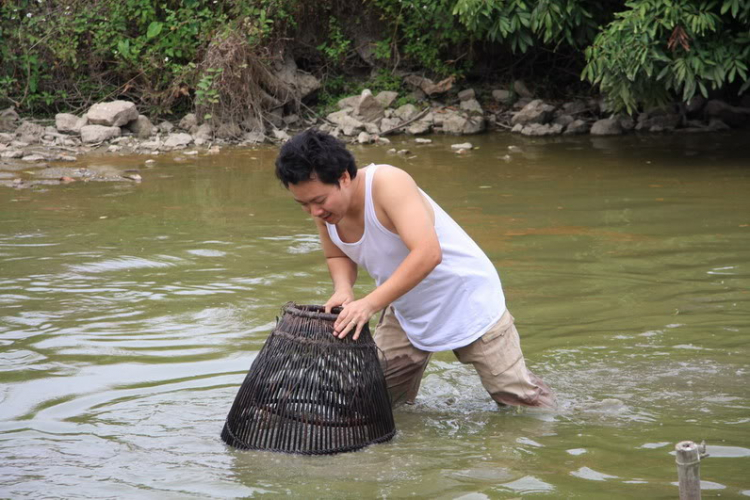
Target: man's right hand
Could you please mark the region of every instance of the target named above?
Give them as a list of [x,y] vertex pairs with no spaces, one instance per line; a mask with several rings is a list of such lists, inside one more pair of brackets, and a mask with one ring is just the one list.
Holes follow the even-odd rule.
[[330,313],[332,308],[345,305],[355,300],[353,292],[350,288],[349,290],[335,291],[334,293],[324,305],[326,313]]

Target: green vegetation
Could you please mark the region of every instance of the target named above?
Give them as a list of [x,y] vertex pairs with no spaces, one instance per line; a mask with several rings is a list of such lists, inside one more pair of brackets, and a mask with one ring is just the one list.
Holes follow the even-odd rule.
[[[319,110],[329,109],[337,99],[364,89],[404,91],[396,70],[412,70],[438,79],[446,76],[510,78],[517,74],[532,75],[535,81],[564,85],[563,78],[549,61],[564,61],[567,74],[578,75],[608,96],[613,108],[633,112],[641,107],[718,91],[735,96],[747,91],[750,56],[750,0],[641,0],[593,2],[570,0],[324,0],[314,5],[298,0],[57,0],[6,0],[0,3],[0,106],[13,105],[26,113],[51,114],[60,111],[81,111],[94,102],[114,98],[133,100],[147,113],[181,113],[196,109],[202,117],[230,114],[239,121],[238,110],[249,109],[257,120],[266,109],[290,105],[289,88],[273,77],[272,64],[289,54],[324,82],[318,97]],[[359,56],[367,33],[373,56],[366,62]]]

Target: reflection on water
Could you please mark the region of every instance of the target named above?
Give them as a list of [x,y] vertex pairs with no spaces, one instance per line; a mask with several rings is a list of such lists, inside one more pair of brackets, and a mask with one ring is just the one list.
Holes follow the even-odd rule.
[[[257,496],[330,497],[516,498],[522,496],[581,498],[675,497],[674,443],[685,439],[706,440],[711,458],[702,466],[704,496],[748,496],[746,473],[750,451],[749,293],[750,178],[738,135],[528,139],[499,134],[471,138],[479,148],[462,157],[450,152],[450,137],[422,147],[403,139],[415,158],[389,157],[383,147],[352,147],[360,163],[391,162],[403,167],[469,231],[499,268],[530,366],[557,390],[561,408],[554,412],[497,408],[486,395],[474,373],[448,353],[438,354],[428,368],[417,404],[396,411],[397,435],[393,441],[352,454],[328,457],[291,456],[230,450],[218,439],[221,427],[241,381],[285,302],[324,303],[331,286],[314,227],[273,178],[274,149],[238,150],[176,162],[165,156],[143,171],[141,185],[74,184],[56,189],[0,192],[0,497],[45,497],[233,498]],[[115,159],[129,166],[143,165],[141,156]],[[363,276],[357,293],[365,293],[372,283]]]

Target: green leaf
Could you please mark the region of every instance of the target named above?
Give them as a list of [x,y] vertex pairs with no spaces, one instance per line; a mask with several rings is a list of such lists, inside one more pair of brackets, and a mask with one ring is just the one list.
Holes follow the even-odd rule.
[[147,30],[147,39],[151,39],[159,35],[163,28],[163,23],[155,21],[150,23]]

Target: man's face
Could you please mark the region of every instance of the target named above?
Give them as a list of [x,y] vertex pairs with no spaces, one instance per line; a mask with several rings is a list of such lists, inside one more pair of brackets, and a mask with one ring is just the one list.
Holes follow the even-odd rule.
[[345,215],[349,207],[351,179],[346,171],[339,180],[339,186],[332,184],[326,184],[314,177],[309,180],[295,184],[289,184],[288,188],[294,198],[306,212],[330,224],[337,224]]

